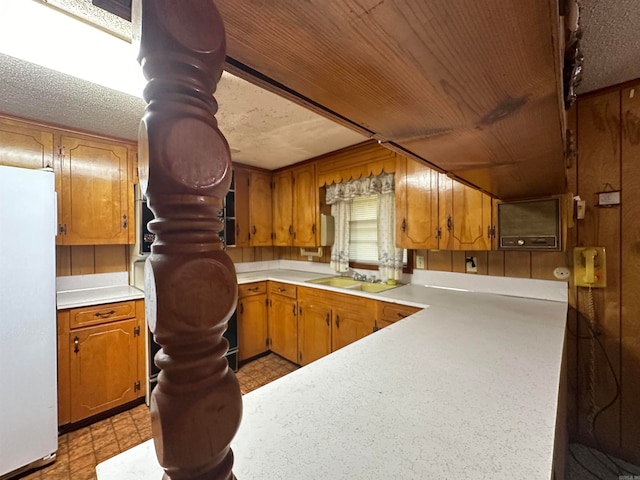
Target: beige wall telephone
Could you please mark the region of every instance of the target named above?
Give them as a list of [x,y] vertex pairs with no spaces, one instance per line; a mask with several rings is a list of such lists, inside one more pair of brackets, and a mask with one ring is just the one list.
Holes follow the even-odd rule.
[[573,266],[574,282],[575,286],[582,287],[602,288],[606,286],[606,253],[604,247],[575,247],[573,250]]

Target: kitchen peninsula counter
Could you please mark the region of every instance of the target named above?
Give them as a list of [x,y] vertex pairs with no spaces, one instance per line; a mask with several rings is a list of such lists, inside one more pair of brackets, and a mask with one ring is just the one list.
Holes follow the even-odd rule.
[[[497,479],[550,479],[552,472],[567,307],[565,286],[564,300],[556,301],[409,285],[378,294],[340,291],[427,308],[244,396],[243,422],[232,444],[235,456],[234,474],[240,479],[448,479],[452,478]],[[162,477],[151,440],[97,466],[99,480],[154,480]],[[237,275],[240,283],[270,279],[305,285],[304,281],[321,276],[317,273],[262,271]],[[554,282],[561,293],[564,285]]]

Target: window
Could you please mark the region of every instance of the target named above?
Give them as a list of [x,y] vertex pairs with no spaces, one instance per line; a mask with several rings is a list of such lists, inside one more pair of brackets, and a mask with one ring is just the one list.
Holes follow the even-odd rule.
[[[370,196],[354,198],[351,203],[350,212],[351,218],[349,224],[350,239],[349,244],[349,255],[350,265],[353,267],[365,268],[363,267],[377,268],[378,258],[377,231],[378,195],[372,195]],[[403,251],[403,263],[406,267],[408,263],[407,250]]]
[[349,257],[352,262],[370,264],[377,264],[378,260],[377,233],[377,195],[354,198],[351,203],[351,220],[349,223],[350,236],[349,249]]

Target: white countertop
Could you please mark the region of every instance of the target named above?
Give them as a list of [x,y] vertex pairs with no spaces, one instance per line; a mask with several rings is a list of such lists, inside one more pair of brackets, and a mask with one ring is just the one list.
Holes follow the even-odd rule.
[[128,284],[128,274],[123,272],[103,274],[82,275],[67,277],[60,277],[56,278],[57,288],[57,306],[58,310],[125,301],[144,298],[144,292]]
[[[241,426],[232,444],[235,456],[234,473],[240,479],[441,479],[462,478],[485,479],[550,479],[551,473],[567,302],[554,301],[408,285],[379,294],[350,293],[428,308],[244,396],[244,412]],[[150,480],[162,477],[151,442],[146,442],[97,466],[99,480]],[[267,271],[237,274],[240,283],[270,279],[305,285],[303,281],[320,276],[316,272]]]

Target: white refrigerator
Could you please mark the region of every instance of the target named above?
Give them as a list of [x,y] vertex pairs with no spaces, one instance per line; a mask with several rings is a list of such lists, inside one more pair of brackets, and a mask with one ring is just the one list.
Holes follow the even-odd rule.
[[54,461],[57,449],[57,376],[55,260],[56,204],[53,172],[0,166],[0,480],[10,477],[26,469]]

